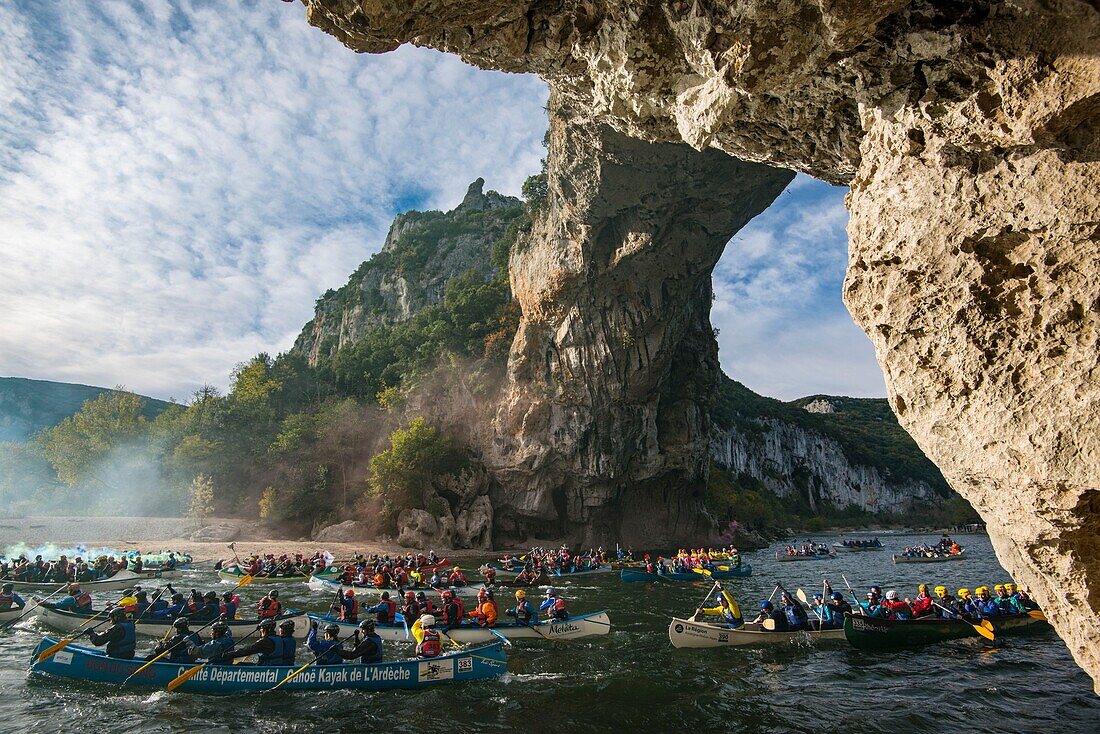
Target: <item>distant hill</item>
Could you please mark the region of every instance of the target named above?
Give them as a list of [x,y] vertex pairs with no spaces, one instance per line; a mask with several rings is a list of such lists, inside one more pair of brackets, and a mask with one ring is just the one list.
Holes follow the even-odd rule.
[[[54,426],[79,411],[85,401],[94,399],[112,389],[85,385],[12,377],[0,377],[0,441],[25,442],[41,429]],[[146,403],[143,412],[148,419],[153,419],[169,406],[168,402],[142,396]]]

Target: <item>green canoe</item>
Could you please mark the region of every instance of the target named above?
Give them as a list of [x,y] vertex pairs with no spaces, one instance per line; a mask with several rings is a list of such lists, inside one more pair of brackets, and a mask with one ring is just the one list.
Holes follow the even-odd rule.
[[[956,639],[979,636],[970,623],[960,620],[929,618],[901,621],[855,615],[845,617],[844,631],[846,639],[856,648],[876,652],[923,646]],[[1033,625],[1045,624],[1025,614],[990,618],[995,635]]]

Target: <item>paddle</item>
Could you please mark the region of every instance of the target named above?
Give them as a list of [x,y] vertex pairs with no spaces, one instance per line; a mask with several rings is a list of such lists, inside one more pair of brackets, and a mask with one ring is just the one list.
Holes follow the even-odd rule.
[[775,620],[770,618],[766,618],[761,622],[761,626],[764,630],[769,631],[776,631],[776,624]]
[[1039,610],[1030,610],[1026,612],[1028,616],[1039,621],[1047,621],[1045,614]]
[[4,624],[0,629],[13,626],[28,614],[44,603],[55,596],[63,590],[69,588],[69,583],[65,583],[45,598],[32,604],[27,604],[25,610],[16,618]]
[[[194,676],[205,667],[210,664],[210,660],[189,669],[171,681],[167,686],[167,691],[173,691],[185,682]],[[257,625],[255,629],[234,643],[234,647],[239,644],[242,643],[256,633],[261,628]]]
[[[321,655],[317,655],[313,659],[294,671],[281,681],[272,687],[262,692],[265,693],[273,691],[294,678],[308,667],[316,662],[320,659]],[[358,627],[354,632],[338,641],[331,649],[335,649],[354,636],[358,634]]]
[[867,612],[860,603],[854,592],[854,590],[843,573],[842,577],[855,603],[855,607],[854,608],[859,610],[861,616],[866,616]]
[[703,605],[716,588],[721,588],[721,584],[716,580],[706,593],[703,598],[697,606],[697,609],[692,619],[698,620],[699,615],[702,615]]
[[796,596],[802,603],[807,605],[817,618],[819,622],[819,630],[824,628],[824,620],[813,605],[810,602],[803,589],[799,588],[796,591]]
[[956,616],[954,617],[971,625],[979,635],[991,641],[995,638],[993,625],[987,620],[982,620],[981,624],[976,625],[958,617],[957,613],[933,601],[933,605],[948,613]]
[[[146,669],[156,662],[163,658],[185,642],[187,640],[181,640],[168,648],[147,662],[132,673],[120,684],[120,688],[124,687],[134,676]],[[192,633],[197,634],[209,627],[222,618],[218,617],[211,620],[197,630]]]

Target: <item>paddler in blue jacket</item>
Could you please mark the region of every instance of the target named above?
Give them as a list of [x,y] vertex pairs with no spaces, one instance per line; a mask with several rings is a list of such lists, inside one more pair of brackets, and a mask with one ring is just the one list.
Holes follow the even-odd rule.
[[162,610],[152,612],[152,616],[157,619],[174,619],[182,615],[188,606],[183,595],[177,592],[171,595],[171,604]]
[[307,638],[307,646],[317,655],[317,665],[331,665],[343,662],[339,652],[341,644],[338,638],[340,631],[339,625],[332,623],[325,627],[324,639],[317,639],[318,622],[312,620],[310,631]]
[[90,594],[83,592],[77,584],[73,584],[69,586],[68,596],[55,603],[44,602],[43,605],[57,609],[84,614],[92,613],[92,599]]
[[774,624],[774,631],[788,631],[788,620],[782,608],[775,608],[770,600],[762,600],[760,606],[760,614],[751,622],[762,625],[765,621],[770,619]]
[[390,595],[388,591],[383,591],[379,603],[373,606],[364,608],[361,611],[365,614],[376,614],[376,623],[383,624],[393,623],[397,608],[397,604],[390,599]]
[[149,659],[153,659],[157,655],[168,651],[167,662],[174,663],[193,663],[196,659],[190,648],[200,646],[202,642],[198,634],[190,631],[188,620],[182,617],[174,620],[173,625],[175,633],[171,638],[157,642]]
[[276,635],[276,624],[274,619],[268,618],[262,620],[257,627],[260,635],[259,639],[252,644],[234,649],[229,656],[233,659],[245,658],[253,655],[257,656],[256,664],[267,666],[284,665],[282,642]]
[[782,609],[787,618],[789,631],[797,631],[807,628],[808,616],[806,610],[796,598],[788,592],[784,590],[781,598],[783,605]]
[[[359,657],[361,664],[371,664],[383,662],[383,644],[381,638],[376,634],[374,621],[366,618],[358,624],[359,630],[355,635],[353,648],[349,651],[338,646],[337,651],[342,660],[352,660]],[[363,633],[363,638],[358,637]]]
[[698,609],[694,617],[697,621],[701,615],[720,616],[729,628],[736,628],[741,627],[744,623],[739,606],[730,593],[723,588],[716,597],[718,603],[716,607]]
[[122,659],[134,659],[136,643],[136,630],[133,622],[128,620],[125,611],[120,608],[113,608],[108,616],[112,624],[105,632],[101,633],[91,630],[85,632],[93,645],[98,646],[106,645],[106,654],[110,657]]
[[198,645],[193,642],[187,643],[188,651],[193,659],[202,658],[213,664],[227,664],[232,662],[231,652],[235,644],[229,625],[220,621],[214,623],[211,628],[212,639],[207,643]]
[[516,622],[523,625],[530,626],[538,624],[538,615],[533,606],[526,598],[526,592],[522,589],[515,591],[516,606],[505,611],[506,615],[510,616],[515,618]]
[[979,615],[983,618],[1001,616],[1001,611],[996,601],[990,593],[989,587],[985,586],[981,586],[976,589],[977,597],[975,605]]

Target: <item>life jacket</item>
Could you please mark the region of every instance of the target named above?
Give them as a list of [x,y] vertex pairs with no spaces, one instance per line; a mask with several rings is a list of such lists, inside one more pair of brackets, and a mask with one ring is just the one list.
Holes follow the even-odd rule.
[[557,597],[552,605],[548,609],[550,616],[556,619],[563,620],[568,619],[569,615],[566,603],[561,597]]
[[124,659],[131,659],[134,657],[136,645],[136,632],[134,623],[129,621],[124,621],[114,625],[121,628],[124,634],[121,640],[117,641],[109,641],[106,646],[106,654],[110,657]]
[[191,653],[188,647],[188,641],[196,645],[200,644],[200,639],[196,633],[192,632],[187,632],[174,635],[164,644],[164,649],[171,649],[167,657],[167,661],[173,663],[190,663],[196,660],[195,656]]
[[209,656],[208,661],[215,664],[228,663],[232,660],[226,656],[234,648],[235,642],[231,634],[227,634],[213,641],[218,645],[220,649]]
[[[74,597],[77,610],[86,610],[91,608],[92,604],[92,596],[87,592],[82,590],[76,597]],[[131,610],[127,609],[128,613]]]
[[491,627],[495,625],[498,614],[496,603],[490,599],[486,599],[486,601],[478,605],[472,616],[482,624],[486,626]]
[[886,607],[891,618],[899,620],[907,620],[912,618],[913,614],[911,608],[903,601],[897,601],[885,600],[882,604]]
[[439,656],[442,650],[441,639],[439,632],[433,629],[428,629],[423,632],[423,638],[420,644],[417,645],[416,652],[417,656],[421,657],[430,658]]
[[341,621],[349,622],[353,622],[357,621],[357,617],[359,605],[357,599],[353,597],[342,597],[341,602],[340,617]]
[[260,653],[257,657],[257,665],[282,665],[284,654],[284,640],[288,639],[275,635],[264,638],[273,641],[273,650],[269,653]]
[[187,616],[194,616],[205,608],[205,602],[192,600],[186,603],[186,610]]
[[341,644],[339,640],[317,640],[315,635],[313,639],[315,647],[311,645],[311,649],[317,654],[317,664],[322,665],[332,665],[342,663],[342,658],[339,654],[338,650]]
[[415,601],[403,606],[401,611],[406,623],[410,625],[414,623],[419,618],[421,611],[419,604]]
[[296,646],[296,639],[292,636],[279,636],[278,639],[281,640],[282,648],[282,665],[291,666],[295,664]]
[[514,615],[518,623],[525,624],[538,621],[532,605],[525,599],[518,602],[514,610]]
[[223,602],[219,604],[219,616],[223,617],[227,620],[231,620],[236,617],[237,605],[235,602],[228,603]]
[[376,613],[376,622],[381,623],[392,623],[395,619],[397,608],[397,604],[391,599],[380,602],[386,606],[386,610]]
[[279,600],[264,596],[259,602],[258,607],[258,616],[260,619],[273,618],[279,616],[282,611],[282,606]]
[[461,604],[458,599],[453,599],[443,606],[443,618],[445,626],[454,626],[460,624],[464,614]]
[[387,584],[386,581],[386,577],[381,573],[376,573],[373,578],[373,582],[376,588],[386,588]]
[[371,664],[383,662],[383,654],[382,639],[376,634],[367,635],[366,640],[371,640],[374,644],[374,649],[373,654],[364,654],[360,659],[361,664]]
[[0,594],[0,611],[5,611],[10,610],[14,603],[14,594]]
[[783,609],[790,627],[795,628],[803,626],[807,620],[805,610],[794,604],[788,604]]

